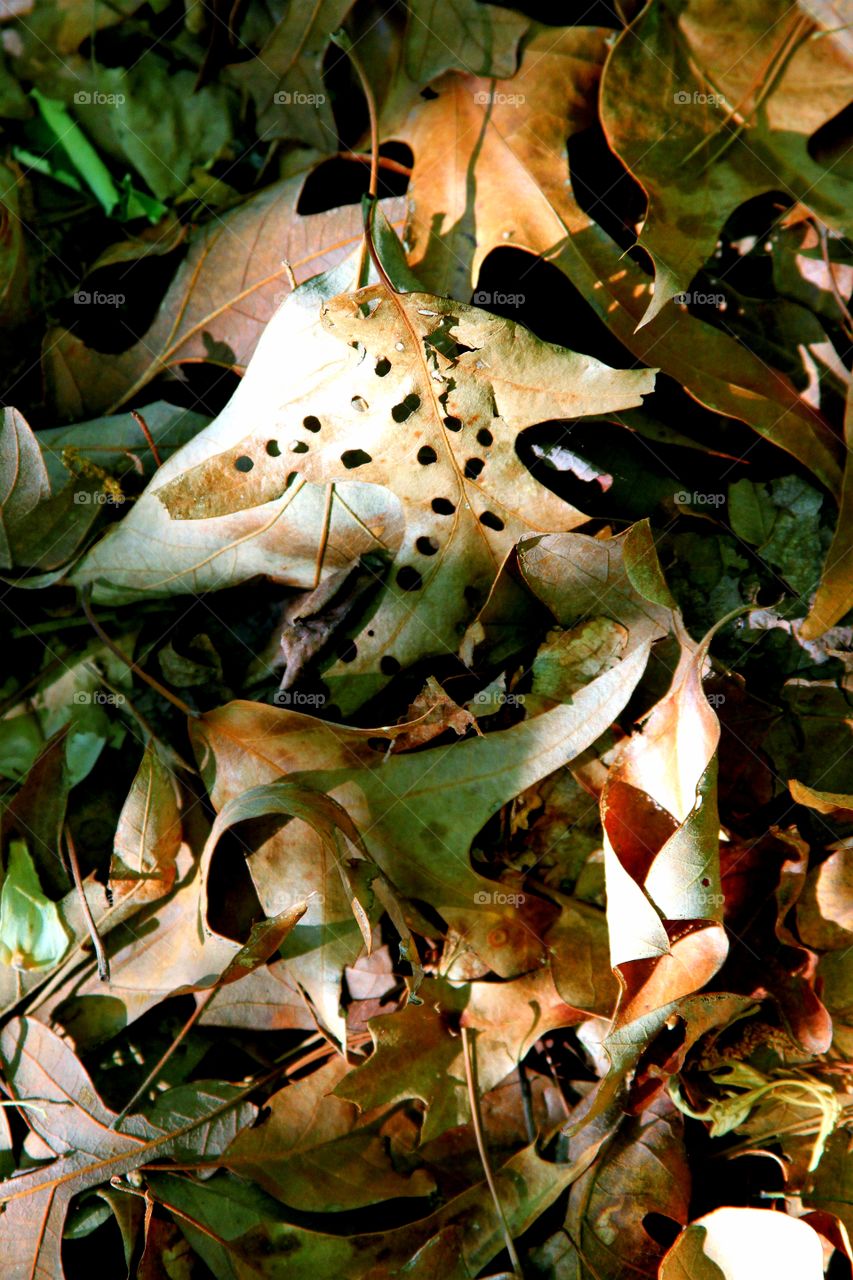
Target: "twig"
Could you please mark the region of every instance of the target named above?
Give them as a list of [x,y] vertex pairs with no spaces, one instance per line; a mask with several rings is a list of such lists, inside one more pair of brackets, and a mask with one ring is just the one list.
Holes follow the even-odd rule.
[[218,983],[203,993],[195,1008],[183,1027],[151,1070],[113,1122],[110,1128],[117,1129],[121,1123],[156,1078],[204,1011],[208,1007],[219,988]]
[[536,1138],[536,1130],[532,1091],[529,1078],[523,1062],[519,1062],[517,1070],[519,1079],[525,1125],[528,1141],[532,1143]]
[[[388,157],[378,156],[378,168],[409,177],[412,173],[412,168]],[[356,152],[349,152],[339,151],[334,158],[348,161],[361,163],[367,165],[372,164],[372,156]]]
[[139,426],[147,442],[157,467],[162,466],[162,460],[159,454],[157,447],[149,429],[142,415],[137,411],[131,409],[131,415]]
[[110,681],[98,669],[97,678],[121,700],[120,705],[126,708],[139,725],[147,739],[155,742],[172,769],[176,766],[193,774],[198,774],[198,770],[181,756],[176,749],[159,737],[147,718],[137,707],[129,695]]
[[76,850],[69,826],[66,822],[64,829],[66,849],[74,883],[78,893],[84,918],[90,935],[96,957],[99,977],[102,982],[109,982],[110,976],[109,962],[87,899],[80,871]]
[[815,219],[815,223],[820,242],[823,261],[830,281],[831,290],[842,317],[841,325],[848,337],[853,338],[853,317],[844,299],[840,292],[829,253],[826,227]]
[[81,596],[83,610],[90,624],[98,636],[108,649],[135,673],[142,680],[173,705],[189,717],[198,718],[200,713],[192,708],[185,702],[166,688],[152,676],[137,666],[135,662],[122,652],[103,630],[92,612],[88,597],[88,592],[84,591]]
[[[370,122],[371,144],[370,175],[368,188],[371,204],[375,203],[378,190],[379,146],[378,120],[374,95],[363,66],[346,32],[342,29],[331,36],[333,42],[347,55],[358,78],[366,101]],[[370,242],[368,226],[366,224],[357,277],[357,288],[367,283],[366,272],[368,251],[376,263],[375,253]],[[381,271],[381,279],[385,273]]]
[[491,1194],[504,1238],[507,1251],[516,1274],[521,1277],[523,1273],[520,1262],[503,1210],[497,1191],[483,1136],[476,1082],[476,1062],[467,1027],[463,1025],[461,1031],[463,1055],[472,1121],[479,1153],[486,1180]]

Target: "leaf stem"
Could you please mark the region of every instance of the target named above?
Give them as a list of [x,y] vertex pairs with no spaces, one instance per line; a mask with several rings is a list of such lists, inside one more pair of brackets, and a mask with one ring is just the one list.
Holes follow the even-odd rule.
[[87,592],[84,591],[81,596],[82,607],[89,622],[95,632],[108,649],[126,665],[142,680],[164,698],[190,718],[199,718],[200,713],[192,708],[180,698],[174,694],[148,673],[144,671],[113,642],[100,625],[92,611]]
[[501,1205],[484,1140],[476,1081],[476,1057],[467,1027],[463,1025],[461,1031],[463,1055],[472,1121],[481,1162],[504,1238],[507,1251],[516,1274],[521,1277],[523,1273],[518,1255]]
[[193,1026],[210,1003],[219,988],[218,983],[202,993],[191,1015],[155,1065],[150,1071],[113,1122],[110,1128],[117,1129],[133,1107],[157,1077]]
[[131,415],[139,426],[145,438],[157,467],[162,467],[162,460],[159,454],[157,447],[145,420],[141,414],[135,410],[131,410]]
[[[358,78],[368,109],[371,139],[370,173],[368,190],[371,205],[375,203],[378,191],[379,147],[378,121],[375,98],[364,68],[346,32],[342,29],[333,33],[331,39],[347,56]],[[366,221],[356,283],[358,288],[367,283],[367,255],[369,251],[372,258],[376,261],[370,240],[370,232]],[[384,277],[384,272],[380,272],[380,278]]]
[[64,827],[65,844],[74,883],[79,896],[82,911],[92,942],[96,958],[99,977],[102,982],[109,982],[110,978],[109,960],[107,956],[87,899],[79,865],[76,849],[68,823]]

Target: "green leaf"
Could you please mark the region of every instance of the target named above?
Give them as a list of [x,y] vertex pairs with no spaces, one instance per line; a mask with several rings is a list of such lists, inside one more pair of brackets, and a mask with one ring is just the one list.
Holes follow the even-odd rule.
[[50,969],[60,962],[68,947],[71,939],[56,904],[43,894],[34,863],[25,844],[22,840],[11,840],[9,848],[9,858],[0,896],[0,963],[22,970]]

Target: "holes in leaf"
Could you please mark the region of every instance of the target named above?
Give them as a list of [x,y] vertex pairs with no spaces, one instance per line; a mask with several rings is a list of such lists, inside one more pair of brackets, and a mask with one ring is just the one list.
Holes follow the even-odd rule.
[[487,447],[492,445],[494,438],[490,430],[486,428],[481,428],[477,433],[476,439],[482,446]]
[[419,553],[426,556],[432,556],[438,553],[439,548],[439,544],[433,539],[427,536],[421,536],[416,539],[415,547]]
[[354,469],[371,462],[373,458],[368,453],[360,449],[352,449],[344,451],[341,456],[341,461],[346,469]]
[[250,457],[246,455],[242,455],[235,460],[235,468],[240,472],[246,473],[252,470],[254,463]]
[[393,675],[400,671],[401,665],[398,660],[391,655],[385,655],[380,661],[380,671],[386,675]]
[[380,377],[385,377],[391,369],[391,361],[384,357],[379,359],[375,367],[375,374]]
[[303,426],[308,430],[315,433],[321,431],[321,422],[316,416],[310,415],[303,418]]
[[340,661],[344,663],[351,663],[357,656],[357,644],[352,640],[348,639],[340,643],[337,649],[337,655]]
[[267,454],[272,457],[277,457],[281,456],[281,450],[277,440],[268,440],[265,447]]
[[465,478],[470,479],[476,479],[482,471],[485,465],[484,460],[474,457],[468,459],[465,464],[464,471]]
[[497,531],[502,531],[505,526],[504,521],[493,512],[486,510],[480,515],[479,520],[484,527]]
[[437,514],[444,515],[452,515],[455,511],[455,504],[444,498],[437,497],[433,499],[431,503],[432,510]]
[[419,590],[423,584],[423,580],[421,574],[412,566],[404,566],[397,572],[396,579],[397,584],[403,591],[412,591]]
[[419,396],[414,393],[410,393],[398,404],[392,408],[392,417],[396,423],[400,423],[405,422],[420,406],[421,402]]
[[417,453],[417,460],[420,465],[430,465],[438,461],[436,452],[431,446],[425,445],[420,448]]
[[367,412],[369,408],[368,402],[361,396],[353,396],[351,402],[352,408],[358,412],[363,413]]
[[443,420],[446,429],[456,432],[460,431],[462,427],[462,422],[458,417],[452,416],[445,416]]
[[710,880],[708,877],[704,877],[701,882],[703,887],[710,887]]
[[469,607],[473,610],[478,610],[482,602],[483,597],[481,591],[470,585],[466,585],[463,591],[464,598]]
[[309,446],[306,442],[298,441],[293,441],[289,447],[291,452],[298,454],[303,454],[309,452]]

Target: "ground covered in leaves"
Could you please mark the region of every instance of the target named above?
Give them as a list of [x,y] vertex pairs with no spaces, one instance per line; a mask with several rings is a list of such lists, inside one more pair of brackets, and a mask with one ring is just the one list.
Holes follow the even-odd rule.
[[4,414],[0,431],[0,780],[0,1272],[3,1280],[128,1276],[146,1280],[464,1280],[513,1276],[536,1280],[815,1280],[851,1276],[853,1089],[853,394],[853,11],[848,0],[656,0],[512,8],[465,0],[150,0],[11,0],[0,11],[0,313]]

